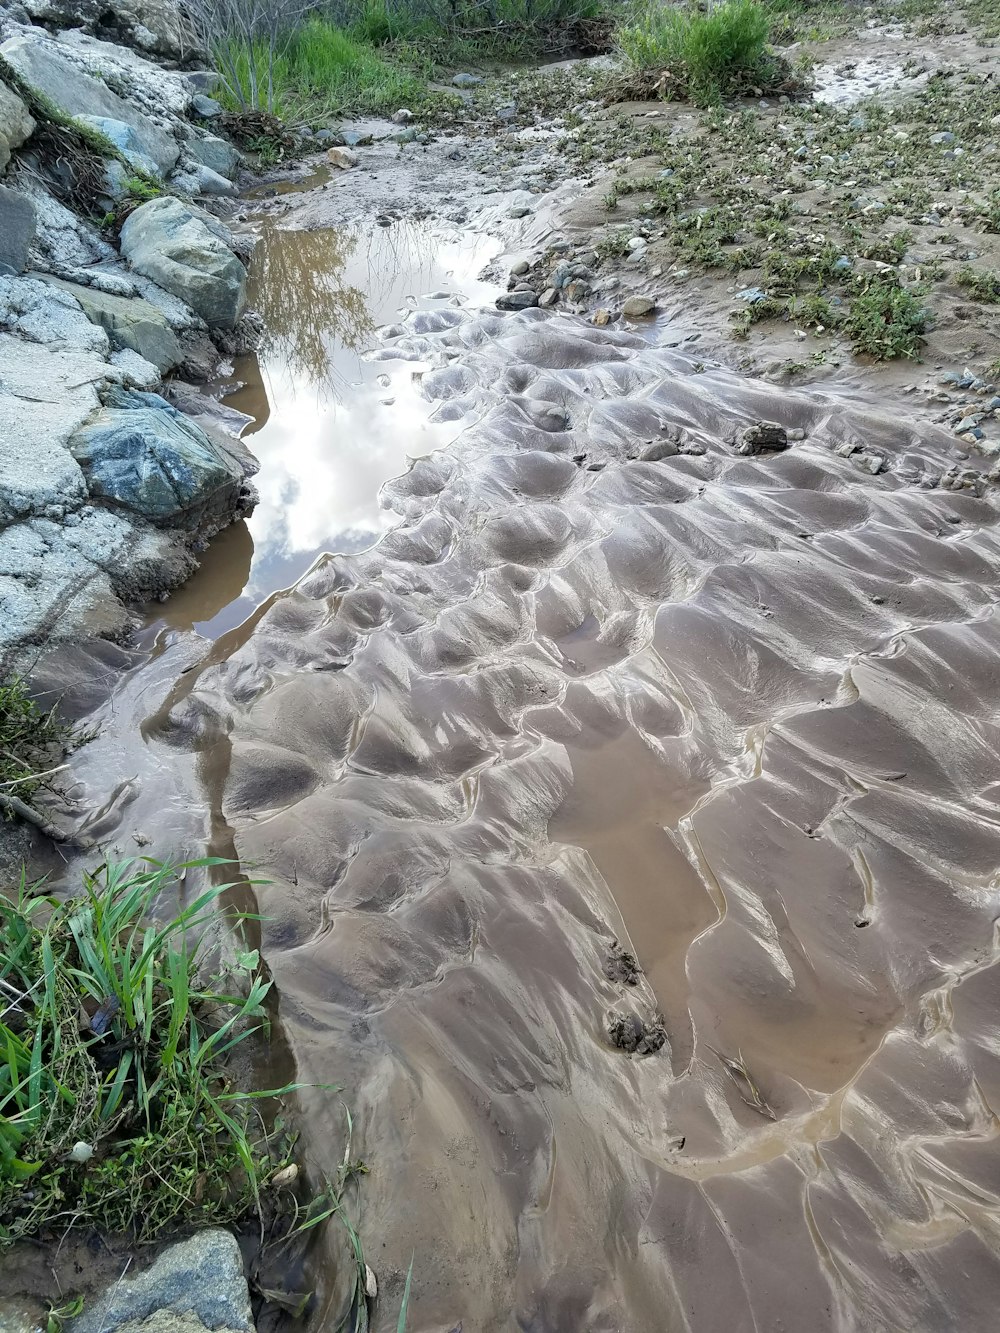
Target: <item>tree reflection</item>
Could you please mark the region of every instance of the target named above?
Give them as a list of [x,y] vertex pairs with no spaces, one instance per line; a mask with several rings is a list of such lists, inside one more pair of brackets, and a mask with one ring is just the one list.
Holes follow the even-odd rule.
[[268,228],[263,230],[251,264],[250,303],[260,311],[265,325],[265,337],[260,349],[261,361],[283,364],[294,379],[326,388],[333,387],[333,360],[337,346],[355,351],[376,327],[364,292],[343,282],[345,268],[358,243],[358,234],[329,229],[303,231]]

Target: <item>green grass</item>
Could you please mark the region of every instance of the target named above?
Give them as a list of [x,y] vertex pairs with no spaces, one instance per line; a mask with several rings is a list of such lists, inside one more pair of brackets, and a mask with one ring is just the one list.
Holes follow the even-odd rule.
[[963,266],[956,275],[956,282],[967,291],[972,298],[986,304],[1000,304],[1000,273],[975,269],[969,266]]
[[425,81],[406,68],[384,59],[375,49],[315,16],[290,36],[276,56],[269,74],[267,46],[232,44],[218,54],[219,67],[227,74],[227,85],[221,99],[232,111],[257,107],[272,112],[285,121],[323,123],[346,114],[389,114],[403,106],[417,107],[428,98]]
[[[268,1179],[288,1161],[272,1159],[262,1130],[255,1128],[251,1114],[255,1099],[276,1094],[234,1090],[227,1064],[235,1048],[268,1025],[264,1003],[271,984],[261,977],[256,953],[247,950],[237,959],[238,984],[201,978],[202,953],[189,939],[213,918],[226,885],[206,888],[164,924],[150,919],[157,900],[176,889],[179,871],[153,863],[124,862],[85,878],[83,897],[60,903],[22,881],[16,894],[0,901],[0,1245],[77,1224],[147,1240],[183,1226],[233,1221],[253,1210]],[[199,861],[182,871],[220,863]]]
[[789,72],[768,48],[771,19],[765,8],[754,0],[725,0],[707,11],[652,1],[628,24],[620,29],[617,39],[622,52],[639,70],[663,73],[662,90],[666,96],[687,96],[698,105],[707,106],[718,102],[723,96],[757,87],[763,91],[784,82]]
[[19,677],[0,685],[0,789],[27,800],[39,786],[37,774],[51,763],[55,755],[62,751],[70,737],[70,729],[59,721],[55,712],[41,710],[29,696],[25,683]]
[[900,287],[894,278],[881,278],[871,282],[855,295],[844,326],[856,351],[866,354],[877,360],[916,358],[922,345],[927,323],[927,312],[921,300],[911,290]]

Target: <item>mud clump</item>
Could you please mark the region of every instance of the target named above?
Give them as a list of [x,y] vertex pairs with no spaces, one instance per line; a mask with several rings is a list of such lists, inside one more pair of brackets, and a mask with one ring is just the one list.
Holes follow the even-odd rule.
[[662,1017],[658,1015],[651,1021],[644,1020],[636,1011],[612,1012],[607,1017],[607,1034],[611,1045],[629,1054],[645,1055],[658,1053],[666,1044],[667,1036]]
[[637,985],[642,972],[635,955],[631,952],[622,948],[618,941],[614,941],[610,947],[604,963],[604,972],[609,981],[630,986]]

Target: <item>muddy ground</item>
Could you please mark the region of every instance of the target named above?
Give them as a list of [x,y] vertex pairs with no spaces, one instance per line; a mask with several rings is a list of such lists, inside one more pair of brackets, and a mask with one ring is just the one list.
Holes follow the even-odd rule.
[[[613,186],[690,155],[704,200],[732,175],[735,126],[680,106],[586,107],[589,73],[554,73],[576,96],[554,117],[524,92],[496,137],[497,91],[485,92],[476,121],[400,145],[379,125],[357,168],[336,173],[318,156],[247,204],[243,224],[256,228],[396,227],[419,211],[498,236],[505,250],[489,272],[541,292],[557,262],[581,263],[590,275],[552,307],[502,315],[479,299],[418,299],[370,343],[375,364],[418,385],[410,411],[464,428],[382,490],[399,523],[371,550],[329,554],[212,642],[174,625],[136,648],[84,647],[48,664],[48,686],[101,731],[77,756],[60,814],[121,855],[140,830],[162,856],[235,855],[257,882],[263,960],[277,984],[280,1026],[306,1092],[300,1108],[313,1178],[333,1174],[343,1148],[343,1107],[322,1085],[343,1087],[367,1165],[362,1223],[381,1289],[380,1327],[394,1327],[411,1256],[413,1330],[661,1331],[776,1328],[855,1333],[991,1328],[1000,1292],[998,1120],[996,669],[1000,514],[986,416],[976,446],[932,418],[978,393],[936,381],[997,354],[987,309],[936,277],[926,292],[938,315],[919,362],[877,367],[850,354],[843,337],[778,319],[732,337],[738,292],[765,272],[692,263],[676,215],[641,212],[642,193]],[[313,1328],[330,1327],[341,1305],[344,1246],[332,1229],[312,1259]],[[754,130],[796,162],[802,118],[845,116],[791,103],[752,111]],[[821,224],[788,212],[789,230],[838,227],[836,248],[890,232],[888,213],[855,223],[832,207]],[[994,244],[970,214],[949,215],[945,248]],[[880,33],[838,40],[837,63],[898,39]],[[619,311],[631,291],[655,298],[656,319],[626,320]],[[623,133],[641,141],[643,162],[615,166]],[[626,251],[609,237],[646,228],[648,244]],[[567,128],[596,149],[588,162],[562,139]]]

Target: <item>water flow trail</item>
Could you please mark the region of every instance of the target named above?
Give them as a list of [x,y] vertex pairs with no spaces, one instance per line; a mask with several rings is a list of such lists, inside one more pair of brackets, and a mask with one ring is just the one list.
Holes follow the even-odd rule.
[[[257,883],[262,955],[277,984],[282,1031],[301,1080],[310,1164],[318,1176],[337,1169],[340,1108],[321,1085],[344,1087],[367,1164],[365,1218],[390,1327],[412,1253],[414,1328],[580,1333],[793,1329],[842,1333],[991,1328],[1000,1293],[1000,1193],[995,1150],[1000,1084],[998,721],[1000,506],[986,465],[957,463],[947,434],[885,414],[855,388],[780,389],[689,358],[634,332],[534,310],[511,316],[456,303],[433,268],[415,282],[382,240],[267,235],[260,293],[277,273],[263,374],[233,396],[256,418],[263,501],[235,571],[220,546],[193,588],[157,613],[144,651],[79,653],[62,674],[80,699],[101,671],[112,688],[98,739],[74,757],[78,808],[101,808],[98,832],[120,846],[139,831],[165,856],[231,846]],[[332,1231],[314,1265],[317,1329],[333,1326],[340,1254]],[[802,434],[787,450],[740,454],[742,431],[760,417]],[[444,260],[475,299],[481,242],[457,239]],[[390,320],[368,362],[346,344],[367,321]]]

